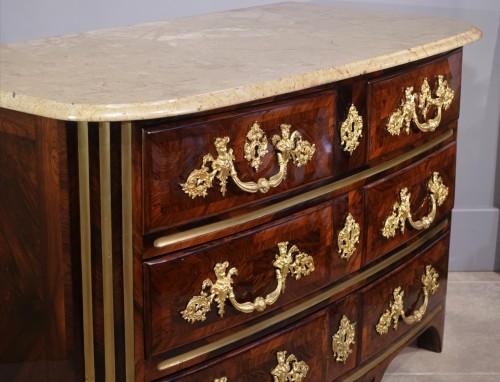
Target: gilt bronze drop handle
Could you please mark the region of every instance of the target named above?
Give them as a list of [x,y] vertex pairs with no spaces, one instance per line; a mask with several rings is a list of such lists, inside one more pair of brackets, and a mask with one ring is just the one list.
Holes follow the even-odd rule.
[[382,235],[387,238],[395,237],[398,229],[404,234],[406,221],[415,229],[420,230],[428,228],[434,220],[436,215],[437,207],[443,204],[448,194],[448,188],[444,184],[441,177],[438,172],[433,172],[432,176],[427,185],[431,207],[431,209],[428,215],[417,221],[413,220],[410,205],[410,199],[411,195],[406,187],[401,189],[399,193],[400,198],[399,202],[394,203],[393,208],[393,212],[386,219],[382,231]]
[[[286,179],[288,163],[292,161],[297,167],[302,167],[310,161],[315,151],[315,145],[304,139],[298,131],[291,132],[291,124],[280,124],[281,135],[273,135],[272,144],[276,148],[279,172],[269,178],[261,178],[254,182],[245,182],[240,179],[234,164],[235,157],[232,148],[228,148],[230,137],[217,137],[214,143],[217,153],[217,158],[207,153],[203,158],[201,168],[191,171],[185,183],[180,184],[184,192],[193,199],[200,196],[205,197],[212,186],[215,178],[219,181],[221,194],[225,196],[229,176],[241,190],[250,193],[258,192],[265,193],[278,186]],[[267,138],[256,121],[247,135],[247,141],[244,146],[245,157],[255,169],[259,168],[262,158],[267,152]]]
[[406,316],[403,304],[404,292],[400,286],[393,289],[393,300],[389,304],[389,308],[381,316],[378,323],[375,328],[378,334],[381,335],[387,334],[392,322],[393,330],[397,330],[399,319],[400,316],[404,322],[409,325],[420,322],[427,309],[429,298],[429,294],[435,294],[439,286],[438,281],[439,275],[435,269],[431,265],[427,265],[421,279],[422,285],[422,289],[424,296],[424,301],[420,308],[416,309],[410,316]]
[[[447,110],[454,98],[454,91],[449,86],[443,75],[439,75],[437,81],[437,87],[435,91],[435,97],[432,96],[429,84],[427,78],[424,79],[419,94],[413,93],[413,86],[404,88],[404,96],[399,107],[392,113],[386,125],[387,131],[392,135],[400,135],[402,128],[408,135],[410,132],[410,126],[412,121],[419,130],[423,132],[434,132],[440,123],[442,116],[442,109]],[[423,118],[427,118],[427,113],[430,106],[434,106],[437,110],[436,116],[421,123],[418,118],[416,101],[418,101],[418,108]]]
[[[258,297],[252,302],[238,302],[232,286],[233,281],[232,277],[238,274],[237,269],[233,267],[226,271],[229,266],[229,262],[217,263],[214,268],[216,278],[215,282],[208,278],[203,281],[200,295],[192,297],[188,303],[185,310],[180,312],[183,318],[187,321],[191,323],[198,321],[205,321],[206,315],[211,309],[211,304],[214,300],[217,304],[219,317],[223,317],[225,312],[225,303],[228,299],[233,307],[237,310],[244,313],[251,313],[254,311],[264,311],[266,307],[275,303],[280,295],[285,289],[287,276],[290,274],[297,280],[303,276],[307,276],[315,270],[313,258],[309,255],[300,251],[295,244],[288,248],[288,242],[281,242],[277,244],[278,248],[278,252],[273,263],[275,270],[277,285],[274,291],[263,297]],[[208,289],[208,293],[204,291]]]

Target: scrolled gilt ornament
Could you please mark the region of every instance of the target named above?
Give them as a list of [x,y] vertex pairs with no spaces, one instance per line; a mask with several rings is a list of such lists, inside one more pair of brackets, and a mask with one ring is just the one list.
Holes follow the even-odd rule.
[[430,265],[425,266],[425,273],[421,276],[422,289],[424,296],[424,301],[420,308],[416,309],[410,316],[406,316],[403,304],[404,292],[400,286],[393,289],[393,300],[389,304],[390,309],[386,309],[379,319],[379,321],[375,328],[379,335],[386,335],[391,325],[395,331],[398,327],[399,318],[400,316],[405,323],[410,325],[421,321],[427,309],[429,298],[429,294],[435,294],[439,286],[438,281],[439,275],[435,269]]
[[[238,274],[237,268],[232,267],[227,271],[229,264],[227,261],[215,264],[214,271],[217,280],[214,282],[209,278],[203,281],[200,295],[192,297],[188,303],[185,310],[180,312],[183,318],[187,321],[191,323],[198,321],[205,321],[207,312],[210,312],[212,302],[215,301],[218,307],[218,313],[221,318],[225,313],[225,303],[228,299],[233,307],[237,310],[244,313],[250,313],[254,311],[264,311],[266,307],[275,303],[280,295],[285,289],[287,276],[290,274],[297,280],[304,276],[307,276],[315,270],[313,257],[301,251],[294,244],[288,249],[288,242],[281,242],[277,244],[279,252],[276,255],[273,264],[277,281],[277,285],[276,289],[265,297],[258,297],[252,302],[247,302],[241,303],[237,301],[232,285],[233,281],[232,277]],[[208,293],[204,292],[208,289]]]
[[263,130],[261,129],[259,124],[255,122],[250,129],[246,136],[247,140],[244,146],[245,159],[250,162],[251,166],[255,168],[257,172],[261,164],[261,158],[265,156],[268,152],[267,148],[268,142],[267,138]]
[[[298,130],[290,133],[291,125],[287,124],[280,124],[281,135],[274,135],[271,141],[278,152],[277,156],[279,167],[279,172],[268,179],[262,177],[256,182],[244,182],[240,180],[234,165],[235,158],[232,149],[227,147],[230,140],[229,137],[217,137],[214,144],[217,152],[216,159],[210,154],[206,154],[203,159],[201,168],[193,170],[189,175],[185,183],[180,184],[184,192],[192,198],[205,197],[208,191],[213,185],[214,177],[219,181],[221,194],[224,196],[227,190],[227,183],[229,176],[241,190],[251,193],[261,192],[266,193],[271,188],[277,187],[287,177],[287,164],[291,161],[298,167],[304,166],[311,160],[315,152],[315,145],[303,139]],[[258,167],[263,150],[257,149],[257,154],[251,156],[250,152],[261,146],[254,141],[250,143],[246,150],[253,165]],[[251,129],[251,137],[256,136],[259,128],[255,123]]]
[[359,224],[355,221],[354,217],[349,213],[346,218],[344,226],[340,232],[339,232],[337,241],[338,247],[338,252],[341,258],[347,260],[350,258],[356,249],[356,245],[359,241],[360,235],[360,228]]
[[359,114],[355,106],[352,104],[349,109],[347,117],[341,125],[340,132],[341,146],[343,146],[343,150],[347,152],[352,155],[354,151],[359,145],[359,140],[362,136],[363,123],[362,118]]
[[338,331],[332,336],[332,349],[334,358],[337,362],[341,362],[345,364],[349,356],[352,352],[351,345],[355,344],[355,327],[356,323],[351,323],[347,316],[343,315],[340,323]]
[[[392,135],[400,135],[402,128],[408,135],[410,132],[410,126],[412,121],[419,130],[423,132],[433,132],[440,125],[442,114],[442,109],[447,110],[454,98],[454,91],[449,86],[443,75],[439,75],[437,81],[437,87],[435,93],[435,98],[432,97],[431,90],[427,78],[425,78],[421,86],[421,90],[419,94],[413,93],[413,87],[405,87],[404,94],[400,107],[393,112],[389,118],[386,127],[388,132]],[[426,120],[428,110],[430,106],[434,106],[437,111],[435,117],[424,122],[420,122],[418,117],[416,101],[418,101],[418,108],[422,117]]]
[[274,382],[300,382],[304,381],[308,371],[309,371],[309,366],[303,361],[298,361],[297,357],[293,354],[286,357],[288,351],[279,351],[276,356],[278,361],[278,365],[271,371],[271,374]]
[[421,219],[416,221],[413,220],[411,211],[410,200],[411,195],[406,187],[401,189],[399,193],[400,197],[400,201],[393,204],[393,212],[386,219],[381,232],[384,237],[389,238],[395,237],[398,229],[404,234],[406,221],[415,229],[419,230],[426,229],[432,224],[435,218],[438,206],[441,206],[445,201],[449,191],[448,188],[444,184],[441,177],[438,172],[433,172],[432,176],[427,185],[431,208],[429,214]]

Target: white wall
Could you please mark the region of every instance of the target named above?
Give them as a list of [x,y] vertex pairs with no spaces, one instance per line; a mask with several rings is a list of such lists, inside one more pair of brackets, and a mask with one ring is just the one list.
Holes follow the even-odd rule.
[[[500,229],[498,225],[500,201],[500,166],[495,166],[500,159],[497,148],[500,144],[499,128],[500,122],[500,0],[353,0],[349,1],[315,0],[321,3],[328,3],[351,7],[359,7],[463,19],[479,27],[483,32],[483,39],[464,48],[464,57],[462,90],[458,145],[456,198],[453,221],[450,270],[500,270]],[[264,4],[275,3],[280,1],[252,0],[186,0],[180,1],[161,0],[0,0],[0,44],[103,28],[119,26]]]

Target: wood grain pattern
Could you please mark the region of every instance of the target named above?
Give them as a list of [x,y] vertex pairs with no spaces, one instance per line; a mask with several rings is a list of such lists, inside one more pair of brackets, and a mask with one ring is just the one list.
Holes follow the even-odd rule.
[[[333,265],[331,273],[331,281],[336,281],[348,276],[354,272],[360,269],[363,262],[363,257],[365,241],[365,235],[364,198],[362,189],[357,189],[337,197],[333,200],[334,210],[333,216],[334,218],[334,249],[332,255],[332,261]],[[342,259],[339,254],[338,239],[339,233],[344,227],[347,216],[350,213],[360,228],[359,242],[355,245],[355,250],[349,259]]]
[[277,365],[276,353],[283,350],[287,351],[287,355],[294,354],[299,361],[303,361],[310,367],[305,380],[318,381],[326,381],[326,363],[324,362],[328,348],[326,336],[318,336],[318,333],[327,333],[327,317],[326,312],[322,311],[305,320],[299,324],[270,336],[264,340],[238,350],[222,358],[221,362],[214,362],[195,370],[182,373],[172,377],[159,380],[163,382],[171,381],[186,382],[212,381],[225,375],[231,381],[253,382],[258,381],[273,381],[271,372]]
[[[304,211],[290,218],[277,221],[270,225],[200,247],[188,252],[175,254],[146,262],[144,268],[145,286],[145,328],[146,356],[152,356],[191,343],[201,342],[214,333],[234,328],[256,318],[267,314],[293,301],[308,295],[331,282],[334,265],[332,261],[333,231],[332,227],[333,209],[330,205],[321,205],[315,208]],[[296,280],[290,275],[286,281],[286,290],[272,306],[268,306],[264,312],[243,313],[236,311],[227,300],[224,318],[218,316],[215,301],[205,321],[192,323],[185,321],[180,313],[192,297],[200,293],[203,281],[208,278],[216,280],[213,269],[216,263],[229,262],[229,268],[234,267],[239,271],[233,278],[233,286],[237,300],[241,302],[252,301],[258,297],[264,297],[277,288],[276,271],[272,264],[278,251],[278,242],[289,242],[288,248],[295,244],[301,251],[313,257],[316,270],[309,275]],[[181,331],[184,335],[178,336]]]
[[417,220],[424,216],[428,215],[430,208],[430,200],[427,184],[434,171],[438,171],[449,191],[446,199],[442,205],[437,207],[435,222],[437,222],[452,209],[454,202],[454,186],[456,145],[453,143],[409,167],[394,174],[371,184],[365,187],[366,213],[366,224],[367,228],[365,261],[368,263],[385,254],[410,238],[421,232],[413,228],[407,223],[404,234],[397,230],[395,237],[387,238],[382,235],[382,231],[386,218],[393,212],[393,203],[400,202],[399,191],[406,186],[411,194],[410,200],[413,220]]
[[[105,346],[104,335],[105,329],[104,318],[102,251],[101,212],[99,138],[99,128],[98,123],[89,124],[89,151],[91,219],[92,273],[94,332],[94,344],[95,370],[96,380],[105,380]],[[113,276],[113,306],[115,347],[114,358],[115,375],[117,380],[124,380],[124,347],[123,288],[121,210],[121,162],[117,159],[121,157],[120,134],[120,124],[112,123],[110,129],[110,138],[111,144],[109,153],[111,160],[110,164],[111,188],[112,242]]]
[[[333,156],[331,156],[333,139],[335,92],[327,91],[319,94],[247,110],[185,121],[181,124],[170,123],[144,129],[143,144],[144,232],[148,233],[169,226],[204,219],[221,212],[284,193],[301,186],[313,183],[331,176],[333,172]],[[277,187],[269,190],[266,194],[260,193],[250,194],[240,190],[229,178],[226,196],[221,195],[219,182],[215,180],[206,197],[190,198],[182,189],[180,184],[185,182],[191,171],[201,167],[203,156],[210,153],[217,158],[214,142],[217,137],[230,137],[228,147],[233,148],[237,173],[243,182],[256,181],[260,178],[267,178],[278,173],[279,167],[275,149],[271,143],[271,138],[276,134],[281,135],[280,123],[291,124],[291,131],[299,131],[304,139],[316,145],[316,151],[311,161],[300,168],[289,163],[286,180]],[[268,137],[268,154],[263,158],[259,171],[255,171],[244,158],[244,144],[248,130],[257,121]]]
[[[366,99],[367,95],[367,82],[370,77],[363,76],[344,81],[337,87],[336,119],[335,138],[334,150],[333,154],[335,159],[334,162],[335,175],[351,172],[365,164],[366,160],[366,154],[367,140],[369,136],[368,129],[368,122],[367,118],[368,114]],[[362,135],[359,140],[359,146],[353,151],[352,155],[345,151],[341,143],[341,136],[340,131],[342,123],[346,120],[351,105],[355,106],[360,116],[362,117],[363,125]]]
[[[369,81],[369,86],[367,102],[369,112],[368,121],[368,149],[367,156],[369,161],[416,141],[429,139],[447,128],[454,127],[449,124],[459,117],[462,59],[462,51],[458,50],[445,57],[420,65],[416,64],[410,70],[392,71],[387,75]],[[420,92],[420,88],[424,79],[427,78],[432,92],[433,98],[438,75],[444,75],[449,87],[454,90],[454,98],[448,110],[443,111],[441,122],[435,132],[422,133],[412,124],[410,134],[403,132],[398,136],[391,136],[386,128],[390,115],[399,107],[404,94],[404,88],[414,86],[414,93]],[[427,114],[427,118],[433,118],[435,114],[435,108],[430,108]],[[426,120],[422,117],[421,122]]]
[[[337,379],[357,366],[357,360],[358,350],[361,340],[361,318],[359,314],[359,299],[357,294],[353,294],[328,307],[328,319],[329,325],[326,333],[328,346],[327,353],[327,376],[326,381],[332,381]],[[337,361],[333,355],[332,344],[332,336],[338,331],[341,319],[345,315],[351,323],[354,323],[355,335],[354,342],[350,348],[352,352],[347,359],[345,363]]]
[[67,137],[65,124],[52,120],[0,109],[0,183],[2,187],[2,197],[0,201],[0,267],[2,275],[0,279],[0,373],[0,379],[8,381],[77,381],[82,380],[81,324],[80,309],[77,302],[78,288],[72,268],[77,260],[72,254],[71,249],[69,166],[67,156]]
[[394,288],[401,286],[404,293],[404,308],[407,309],[405,313],[409,316],[416,309],[420,307],[423,301],[421,278],[425,270],[425,266],[430,265],[439,273],[439,287],[434,295],[429,295],[429,304],[426,312],[430,311],[444,300],[446,294],[447,282],[449,234],[445,234],[439,240],[399,267],[362,291],[363,305],[362,311],[363,323],[360,357],[360,362],[364,362],[373,355],[385,348],[410,329],[411,325],[406,324],[400,320],[397,330],[390,328],[388,333],[384,335],[378,334],[375,329],[380,317],[388,307],[393,298],[392,292]]

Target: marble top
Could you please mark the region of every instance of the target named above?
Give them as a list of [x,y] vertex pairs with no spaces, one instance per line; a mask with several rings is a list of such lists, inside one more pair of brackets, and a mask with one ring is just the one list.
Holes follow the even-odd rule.
[[377,12],[306,3],[289,2],[166,21],[64,36],[0,46],[0,107],[63,120],[90,121],[123,121],[173,116],[213,109],[303,89],[414,61],[466,45],[480,38],[482,32],[465,22],[410,15]]

